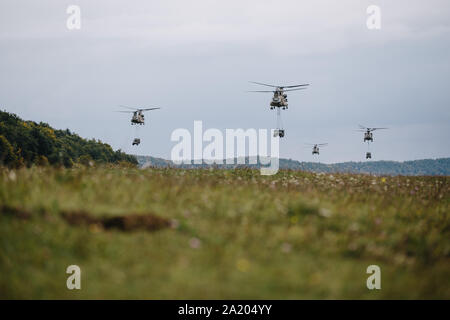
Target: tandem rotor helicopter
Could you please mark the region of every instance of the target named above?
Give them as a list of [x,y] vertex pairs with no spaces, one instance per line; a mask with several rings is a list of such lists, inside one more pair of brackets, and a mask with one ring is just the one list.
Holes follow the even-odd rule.
[[[279,137],[281,138],[285,136],[285,131],[282,124],[281,117],[281,110],[285,110],[288,109],[288,105],[287,92],[307,89],[310,84],[302,84],[285,86],[268,84],[264,83],[249,81],[250,83],[275,88],[271,90],[253,90],[247,92],[260,92],[264,93],[271,92],[273,95],[270,105],[271,110],[277,108],[277,127],[274,131],[274,137]],[[131,144],[134,146],[140,144],[141,140],[138,134],[138,129],[140,126],[145,124],[144,112],[160,109],[160,107],[142,108],[137,108],[121,105],[119,106],[130,110],[121,110],[116,112],[128,113],[132,113],[131,124],[136,125],[136,136]],[[366,159],[372,159],[372,154],[370,151],[370,142],[374,142],[373,131],[386,129],[390,128],[380,127],[366,127],[360,124],[359,127],[356,131],[364,133],[363,142],[367,142],[368,146],[368,149],[366,153]],[[320,155],[320,148],[328,145],[328,143],[324,143],[314,144],[306,143],[308,147],[312,147],[312,155]]]
[[145,120],[143,112],[145,111],[149,111],[153,110],[160,109],[160,107],[147,108],[143,109],[135,108],[130,107],[121,105],[120,107],[126,108],[131,110],[123,111],[125,110],[122,110],[117,112],[128,113],[133,113],[133,115],[131,119],[131,123],[132,125],[136,124],[143,125],[145,124]]
[[360,125],[358,126],[361,128],[356,131],[363,132],[364,132],[364,142],[368,141],[373,142],[373,136],[372,132],[376,130],[387,129],[389,128],[371,128]]
[[253,90],[247,92],[270,92],[274,94],[271,101],[270,106],[271,111],[276,107],[278,108],[282,108],[283,110],[288,109],[288,103],[287,94],[284,92],[303,90],[310,84],[305,84],[285,86],[273,85],[258,82],[250,81],[248,82],[269,87],[275,88],[275,90]]
[[371,159],[372,157],[372,155],[370,151],[370,142],[373,142],[373,134],[372,132],[376,130],[387,129],[389,128],[372,128],[359,125],[360,128],[357,130],[355,131],[364,132],[364,137],[363,142],[367,142],[368,144],[368,150],[366,153],[366,159]]
[[[144,108],[134,108],[122,105],[119,106],[123,108],[132,109],[130,110],[121,110],[116,112],[129,113],[133,113],[131,120],[131,125],[144,125],[145,121],[144,112],[158,109],[162,109],[160,107]],[[141,141],[139,137],[135,137],[132,143],[132,146],[139,145]],[[136,126],[136,136],[138,135],[138,131]]]
[[264,86],[275,88],[274,90],[252,90],[247,92],[251,92],[265,93],[269,92],[274,94],[270,103],[270,109],[272,110],[277,107],[277,128],[274,132],[274,136],[277,136],[281,138],[285,136],[285,131],[282,125],[280,109],[284,110],[288,109],[288,101],[286,92],[301,90],[306,89],[309,84],[290,85],[288,86],[273,85],[259,82],[249,81],[251,83]]
[[324,147],[328,145],[328,143],[315,144],[311,144],[307,143],[306,145],[308,146],[312,146],[313,147],[312,151],[312,155],[319,155],[320,151],[319,147]]

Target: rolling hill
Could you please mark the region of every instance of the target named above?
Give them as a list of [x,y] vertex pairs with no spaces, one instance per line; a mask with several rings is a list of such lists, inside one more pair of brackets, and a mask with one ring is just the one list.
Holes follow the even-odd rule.
[[[399,162],[393,161],[378,161],[356,162],[348,162],[329,164],[310,162],[302,162],[290,159],[280,159],[280,169],[300,170],[321,173],[360,173],[380,175],[409,175],[413,176],[422,175],[437,175],[446,176],[450,175],[450,158],[442,158],[440,159],[428,159]],[[192,169],[201,167],[206,168],[211,167],[206,164],[197,165],[191,164],[177,166],[172,161],[148,156],[141,156],[137,155],[136,157],[141,167],[146,167],[150,166],[157,167],[176,167]],[[248,164],[248,159],[246,159],[246,165],[214,165],[214,167],[228,169],[239,167],[246,167],[259,168],[260,164]]]
[[38,123],[31,121],[25,121],[14,114],[3,111],[0,111],[0,165],[11,167],[31,166],[32,164],[41,165],[45,165],[49,164],[59,166],[71,167],[75,162],[86,163],[93,161],[101,163],[113,163],[124,162],[132,164],[137,164],[136,158],[120,151],[114,151],[111,146],[98,140],[93,139],[89,140],[82,138],[68,129],[64,130],[57,130],[42,122]]

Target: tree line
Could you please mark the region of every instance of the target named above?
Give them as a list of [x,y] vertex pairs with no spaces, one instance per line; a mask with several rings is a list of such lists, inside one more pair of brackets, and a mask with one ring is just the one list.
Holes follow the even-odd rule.
[[[374,161],[348,162],[329,164],[314,162],[301,162],[294,160],[281,158],[279,161],[279,168],[282,169],[307,171],[319,173],[362,173],[380,175],[433,175],[450,176],[450,158],[430,159],[416,160],[400,162],[394,161]],[[218,164],[214,165],[202,164],[189,164],[175,165],[172,161],[148,156],[139,156],[138,154],[137,159],[141,167],[153,166],[156,167],[170,167],[190,169],[203,168],[209,168],[230,169],[242,167],[257,169],[261,167],[259,160],[257,164],[250,164],[248,156],[245,159],[245,164],[241,165],[237,164],[236,159],[232,160],[234,164]]]
[[93,162],[102,163],[124,163],[136,165],[137,161],[135,157],[127,154],[119,150],[114,151],[111,146],[98,140],[92,139],[89,140],[82,138],[68,129],[64,130],[57,130],[42,122],[38,123],[31,121],[24,121],[16,115],[5,111],[0,111],[0,165],[11,167],[18,167],[36,165],[49,165],[71,167],[76,163],[89,164]]

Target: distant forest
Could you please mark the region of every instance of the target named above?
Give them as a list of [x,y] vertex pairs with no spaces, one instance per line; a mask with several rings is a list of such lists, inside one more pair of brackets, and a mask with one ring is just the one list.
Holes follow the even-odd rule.
[[[289,159],[280,159],[279,165],[280,169],[284,169],[308,171],[320,173],[360,173],[380,175],[439,175],[450,176],[450,158],[442,158],[440,159],[431,159],[407,161],[403,162],[389,161],[346,162],[333,164],[327,164],[315,162],[301,162]],[[137,158],[141,167],[146,167],[150,166],[157,167],[178,167],[190,169],[197,168],[208,168],[212,166],[204,164],[185,164],[178,166],[168,160],[146,156],[139,156],[138,154]],[[249,164],[248,157],[245,160],[247,164],[219,165],[213,165],[212,167],[224,169],[230,169],[240,167],[260,168],[260,164]]]
[[114,151],[111,146],[98,140],[91,139],[91,140],[84,139],[69,130],[55,130],[46,123],[38,123],[31,121],[25,121],[21,119],[16,115],[4,111],[0,111],[0,165],[4,165],[10,167],[18,167],[36,165],[52,165],[57,166],[72,167],[74,163],[88,164],[93,162],[104,163],[116,163],[123,162],[131,164],[137,164],[136,158],[120,151]]

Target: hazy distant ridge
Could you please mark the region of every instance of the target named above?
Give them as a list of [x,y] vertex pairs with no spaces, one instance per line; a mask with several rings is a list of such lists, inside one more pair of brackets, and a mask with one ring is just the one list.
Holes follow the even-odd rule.
[[[285,159],[280,159],[280,169],[302,170],[316,172],[322,172],[333,173],[337,172],[348,173],[368,173],[380,175],[450,175],[450,158],[441,158],[439,159],[428,159],[399,162],[395,161],[378,161],[356,162],[346,162],[333,164],[329,164],[310,162],[300,162],[295,160]],[[156,167],[175,167],[188,168],[211,167],[207,164],[197,165],[185,165],[177,166],[172,161],[148,156],[136,156],[141,167],[153,166]],[[239,165],[235,164],[231,165],[214,165],[214,167],[228,169],[245,166],[255,168],[259,168],[260,164],[254,165],[249,165],[246,158],[246,165]]]

